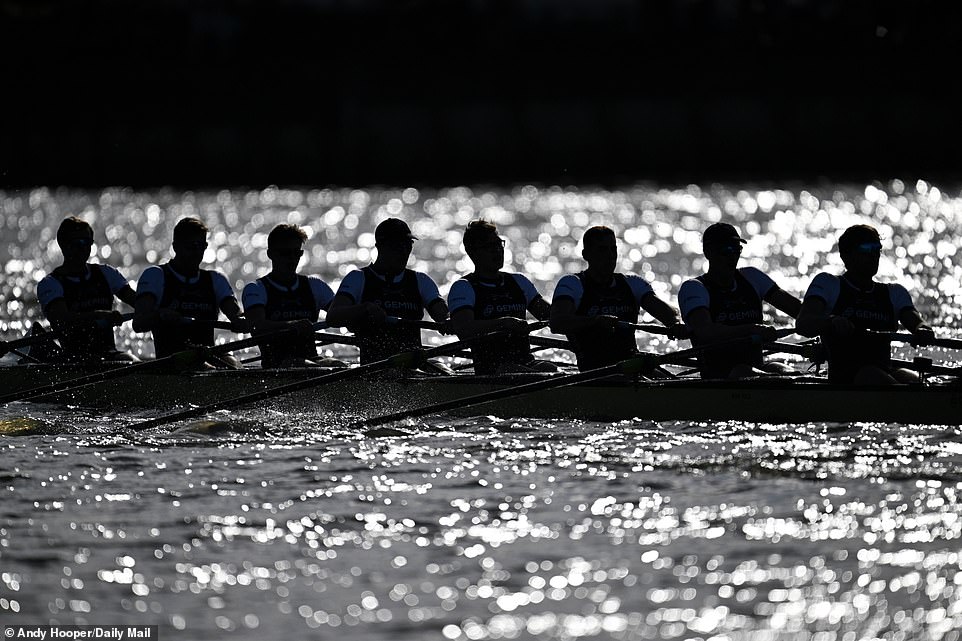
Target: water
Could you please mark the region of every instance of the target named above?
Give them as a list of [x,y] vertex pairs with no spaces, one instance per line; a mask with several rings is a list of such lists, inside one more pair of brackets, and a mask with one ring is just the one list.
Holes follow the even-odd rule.
[[[957,639],[962,619],[962,435],[957,427],[887,424],[601,423],[431,417],[411,423],[412,436],[370,439],[344,429],[345,421],[270,405],[233,413],[230,430],[208,434],[173,427],[140,434],[126,429],[131,417],[81,409],[18,405],[0,409],[0,418],[27,415],[42,426],[37,435],[0,439],[0,623],[157,623],[163,638],[544,639]],[[746,185],[672,189],[642,186],[615,191],[521,187],[509,190],[341,190],[196,193],[111,190],[98,193],[41,190],[2,194],[3,334],[14,337],[36,314],[31,283],[59,260],[49,241],[63,214],[85,214],[96,227],[98,255],[136,277],[143,265],[166,256],[170,230],[178,215],[198,214],[213,226],[211,250],[236,285],[261,272],[267,230],[286,220],[310,227],[309,267],[332,283],[369,257],[374,222],[390,214],[406,217],[420,237],[413,262],[445,286],[468,267],[458,246],[459,229],[480,214],[503,226],[514,267],[528,271],[547,296],[561,273],[579,269],[577,239],[589,224],[610,223],[622,237],[622,268],[644,274],[672,303],[682,278],[702,270],[697,233],[711,220],[735,220],[751,238],[743,261],[767,269],[786,290],[799,293],[821,268],[838,268],[831,247],[836,231],[856,222],[873,222],[887,239],[881,277],[908,284],[933,325],[957,328],[962,299],[955,233],[962,213],[960,194],[926,184],[895,182],[865,186],[790,186],[762,191]],[[149,346],[125,330],[122,343],[147,356]],[[673,344],[655,341],[649,348],[663,351]]]

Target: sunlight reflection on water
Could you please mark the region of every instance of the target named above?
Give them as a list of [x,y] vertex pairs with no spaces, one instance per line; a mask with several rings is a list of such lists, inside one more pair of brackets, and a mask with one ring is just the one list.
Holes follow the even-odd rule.
[[[962,618],[962,432],[955,426],[617,422],[431,418],[411,423],[411,437],[371,439],[343,430],[343,420],[280,403],[233,414],[230,429],[214,434],[181,430],[141,433],[124,429],[133,417],[42,405],[28,408],[39,434],[0,440],[5,462],[0,471],[0,613],[23,622],[95,623],[117,621],[158,624],[164,637],[300,638],[314,634],[376,639],[650,638],[753,639],[958,639]],[[279,221],[304,225],[311,235],[303,268],[336,285],[349,269],[370,260],[374,225],[388,215],[406,218],[419,238],[411,266],[429,272],[445,289],[470,266],[460,247],[461,228],[479,215],[500,224],[512,268],[527,272],[548,297],[560,275],[581,269],[579,237],[591,224],[610,224],[622,237],[620,269],[641,274],[674,303],[680,281],[703,270],[699,234],[711,221],[730,220],[750,239],[743,262],[768,270],[784,289],[800,295],[816,271],[839,269],[834,240],[847,225],[868,222],[882,230],[885,248],[880,278],[908,285],[934,325],[957,328],[962,301],[955,235],[962,218],[962,195],[926,183],[893,181],[888,184],[772,187],[718,185],[672,189],[643,184],[618,190],[523,186],[510,189],[341,189],[192,192],[109,189],[98,193],[43,189],[1,193],[2,336],[18,336],[38,315],[34,284],[61,259],[52,237],[63,215],[81,215],[95,226],[97,256],[135,279],[146,265],[167,259],[172,225],[185,214],[202,217],[213,229],[208,255],[238,288],[265,270],[266,232]],[[142,339],[124,330],[122,343],[144,353]],[[25,407],[7,406],[0,417],[16,417]]]

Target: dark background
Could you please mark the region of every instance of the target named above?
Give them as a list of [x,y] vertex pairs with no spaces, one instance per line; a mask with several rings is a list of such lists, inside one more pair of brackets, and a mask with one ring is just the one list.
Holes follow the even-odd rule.
[[617,183],[646,178],[670,181],[831,177],[861,179],[904,175],[955,178],[962,135],[959,70],[962,3],[919,0],[430,0],[0,0],[0,105],[0,186],[119,184],[201,186],[284,184],[435,184],[532,181]]

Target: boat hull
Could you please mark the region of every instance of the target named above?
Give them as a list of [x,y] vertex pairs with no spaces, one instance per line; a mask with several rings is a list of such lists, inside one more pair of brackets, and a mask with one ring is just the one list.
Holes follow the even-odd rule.
[[[745,421],[765,423],[868,422],[962,425],[962,386],[957,384],[881,387],[836,386],[815,378],[771,378],[736,381],[673,380],[650,382],[612,378],[568,387],[555,388],[450,411],[453,415],[487,415],[552,419],[573,419],[611,422],[625,420]],[[251,369],[240,371],[212,371],[196,373],[140,373],[34,399],[38,402],[112,409],[116,411],[145,411],[156,414],[264,390],[325,373],[306,369],[270,370]],[[504,389],[543,379],[546,374],[499,376],[388,376],[324,385],[260,404],[344,415],[348,418],[369,417]],[[29,365],[0,368],[0,382],[6,392],[32,388],[57,380],[68,380],[93,371],[89,368]]]

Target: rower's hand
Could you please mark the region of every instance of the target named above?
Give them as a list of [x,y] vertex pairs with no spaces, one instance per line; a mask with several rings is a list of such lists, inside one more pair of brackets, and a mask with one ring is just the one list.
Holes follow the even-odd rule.
[[237,318],[230,319],[231,331],[240,334],[247,334],[251,332],[251,325],[250,321],[243,317],[235,317]]
[[181,314],[173,310],[166,308],[157,309],[157,319],[160,324],[169,325],[177,325],[189,322],[188,319]]
[[614,332],[617,328],[620,321],[616,316],[608,315],[597,315],[593,317],[593,324],[595,329],[608,332]]
[[673,339],[680,340],[685,339],[689,339],[691,335],[689,328],[683,323],[677,322],[668,326],[668,336]]
[[915,327],[911,332],[915,336],[925,341],[931,341],[935,339],[935,334],[933,329],[929,326],[923,323]]
[[307,319],[301,319],[290,322],[290,328],[294,330],[299,338],[312,338],[315,332],[313,323]]
[[840,336],[849,336],[855,333],[856,329],[853,323],[846,317],[837,315],[833,315],[829,317],[825,332],[831,335]]
[[369,302],[364,304],[366,319],[367,323],[374,325],[382,325],[387,323],[387,319],[388,317],[385,311],[379,306]]
[[502,331],[507,331],[511,332],[518,331],[526,331],[527,327],[527,323],[523,319],[519,319],[514,317],[504,317],[497,320],[496,329]]
[[776,328],[770,325],[756,324],[752,326],[751,333],[760,337],[763,342],[774,342],[778,336]]
[[454,335],[455,333],[452,319],[448,319],[438,324],[438,331],[443,335]]

